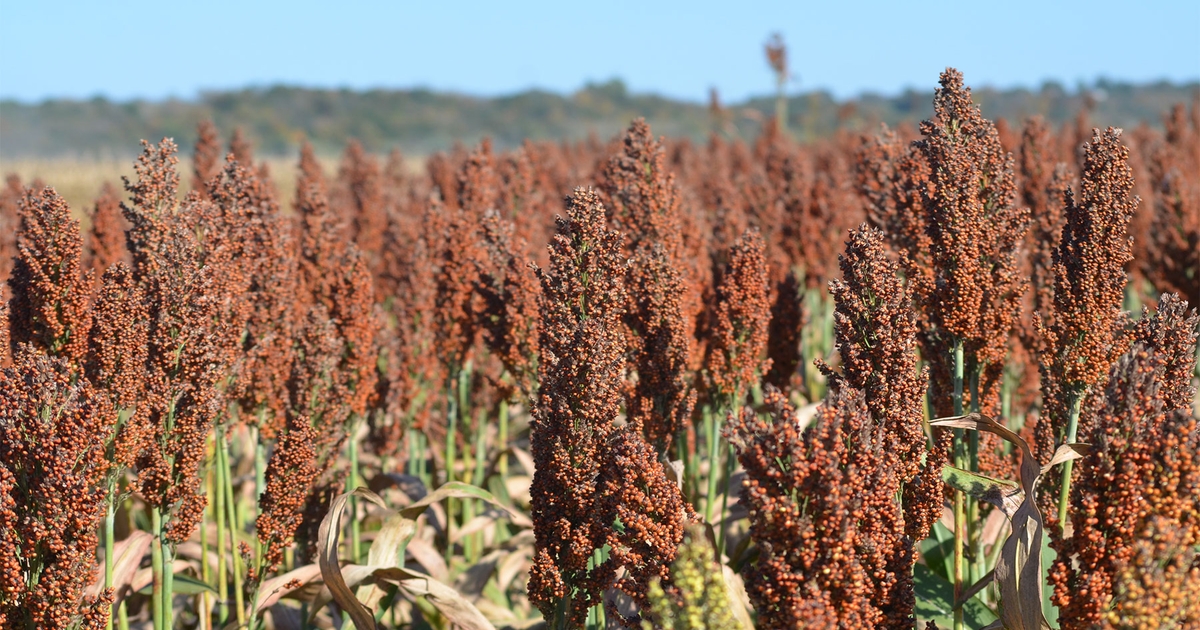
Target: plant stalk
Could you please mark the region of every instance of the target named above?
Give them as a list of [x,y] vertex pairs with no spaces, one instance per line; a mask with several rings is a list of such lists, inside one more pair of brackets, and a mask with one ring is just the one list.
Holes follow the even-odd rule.
[[[111,589],[113,585],[114,539],[114,525],[115,515],[113,489],[110,484],[104,524],[104,551],[105,555],[104,578],[104,585],[106,589]],[[111,630],[113,625],[113,612],[111,609],[106,621],[106,629]]]
[[[956,489],[953,495],[954,525],[953,572],[954,601],[959,601],[965,586],[964,563],[964,546],[968,541],[964,496],[962,492]],[[954,412],[957,417],[963,415],[963,380],[965,364],[963,343],[961,339],[955,339],[953,347],[954,358],[953,397]],[[964,440],[964,430],[954,428],[954,460],[956,468],[964,468],[967,464],[967,455]],[[965,630],[962,606],[953,610],[953,630]]]
[[717,479],[719,472],[719,458],[720,454],[718,433],[720,428],[720,423],[715,412],[706,405],[704,412],[706,427],[707,446],[709,467],[706,494],[706,521],[712,524],[715,516]]
[[[483,418],[478,419],[476,433],[475,460],[475,467],[472,484],[481,488],[485,488],[486,452],[486,433]],[[483,534],[482,530],[471,536],[472,553],[468,554],[469,566],[477,563],[484,544]],[[473,507],[475,502],[468,500]],[[501,527],[504,523],[498,523]]]
[[165,559],[163,540],[163,533],[162,512],[157,508],[151,509],[152,527],[154,531],[152,546],[152,568],[153,590],[152,598],[153,606],[153,622],[155,630],[163,630],[169,628],[167,624],[167,612],[164,606],[166,600]]
[[[358,422],[356,417],[351,419],[347,446],[349,465],[349,474],[347,492],[354,492],[361,484],[359,465],[357,436]],[[358,515],[358,501],[357,496],[352,494],[350,498],[351,532],[349,544],[350,548],[349,556],[356,565],[359,561],[361,531]]]
[[[212,578],[208,561],[209,557],[209,545],[207,525],[206,519],[202,519],[200,526],[200,551],[201,557],[200,561],[201,579],[204,583],[208,584]],[[199,619],[199,628],[203,629],[211,627],[210,603],[212,594],[206,591],[200,594],[198,605],[199,609],[197,615]]]
[[224,426],[218,425],[215,436],[214,453],[215,464],[210,478],[214,500],[212,505],[213,515],[217,530],[217,537],[215,548],[217,555],[217,585],[218,600],[221,607],[220,621],[223,625],[229,623],[228,592],[228,577],[227,560],[223,548],[226,538],[226,525],[227,521],[224,497],[225,478],[226,470],[220,444],[224,442]]
[[508,476],[508,455],[506,451],[508,444],[509,418],[509,405],[507,400],[501,400],[498,412],[498,424],[497,447],[501,454],[498,459],[497,463],[498,471],[501,480],[506,480]]
[[[1069,460],[1062,464],[1062,473],[1061,488],[1058,509],[1058,520],[1059,526],[1065,537],[1070,486],[1073,462]],[[1066,439],[1065,443],[1074,443],[1077,438],[1078,425],[1083,397],[1083,392],[1071,392],[1070,397],[1070,413]]]
[[242,578],[243,574],[237,542],[237,533],[240,528],[237,527],[236,508],[232,486],[232,464],[230,460],[226,441],[222,439],[218,445],[220,451],[221,463],[223,474],[226,515],[230,524],[229,533],[235,606],[238,625],[245,626],[246,622]]
[[[461,383],[457,375],[452,375],[447,387],[447,418],[448,422],[445,449],[445,480],[448,484],[454,480],[459,409],[456,389]],[[447,565],[449,566],[453,555],[452,533],[454,528],[455,505],[453,498],[446,498],[446,546],[445,553]]]

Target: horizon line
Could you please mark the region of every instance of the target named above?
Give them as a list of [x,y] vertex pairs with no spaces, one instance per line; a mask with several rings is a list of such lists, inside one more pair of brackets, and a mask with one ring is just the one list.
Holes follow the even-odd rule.
[[[484,100],[498,100],[533,93],[541,93],[568,98],[590,90],[618,84],[632,97],[657,98],[703,106],[708,106],[709,100],[672,95],[658,91],[631,88],[620,76],[602,80],[588,80],[575,90],[563,91],[532,85],[519,89],[496,93],[477,93],[450,87],[440,88],[427,85],[392,86],[384,85],[364,86],[307,84],[283,80],[267,83],[251,83],[236,87],[198,88],[189,96],[177,95],[114,97],[101,92],[87,96],[53,95],[30,99],[13,96],[0,95],[0,103],[36,106],[54,102],[90,102],[98,100],[118,104],[200,103],[212,95],[246,92],[266,92],[276,89],[358,93],[363,94],[375,92],[396,93],[425,92],[457,97]],[[1056,85],[1069,95],[1077,95],[1113,87],[1135,87],[1166,84],[1175,87],[1200,89],[1200,76],[1179,80],[1164,77],[1144,80],[1127,80],[1100,75],[1090,80],[1077,80],[1072,84],[1053,78],[1043,79],[1035,85],[1021,84],[1002,86],[986,83],[971,87],[972,92],[1001,92],[1018,91],[1039,92]],[[936,86],[935,80],[927,90],[909,85],[894,91],[876,90],[862,90],[849,97],[840,96],[826,86],[785,92],[788,98],[822,93],[835,102],[844,103],[869,98],[890,98],[927,91],[932,93]],[[721,105],[749,104],[755,101],[775,98],[774,94],[766,92],[729,101]]]

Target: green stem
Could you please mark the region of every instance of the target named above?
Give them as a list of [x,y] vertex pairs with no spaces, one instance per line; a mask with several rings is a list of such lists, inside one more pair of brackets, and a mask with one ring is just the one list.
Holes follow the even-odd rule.
[[[958,602],[965,587],[964,563],[964,545],[967,541],[967,526],[963,492],[955,490],[953,496],[954,518],[953,579],[954,601]],[[965,364],[963,343],[961,339],[955,339],[953,347],[954,358],[953,395],[954,415],[959,416],[963,415],[963,380]],[[956,467],[963,468],[967,465],[967,455],[964,440],[964,433],[962,429],[954,429],[954,459]],[[965,630],[962,606],[953,610],[953,630]]]
[[[208,560],[209,556],[209,545],[207,525],[206,519],[201,519],[200,530],[201,580],[206,584],[210,583],[211,578]],[[211,593],[204,592],[200,594],[198,616],[203,626],[211,622],[210,608],[209,604]]]
[[[106,589],[111,589],[113,585],[114,539],[114,526],[115,514],[113,488],[109,488],[104,525],[104,551],[105,555],[104,578],[104,585]],[[113,618],[111,609],[106,621],[106,630],[112,630]]]
[[730,481],[735,468],[736,455],[732,444],[729,444],[726,456],[722,493],[722,501],[719,516],[722,520],[722,525],[718,531],[718,541],[717,554],[718,562],[722,558],[725,550],[726,529],[723,523],[723,519],[726,513],[728,505]]
[[[118,616],[118,626],[119,630],[130,630],[130,627],[126,602],[122,600],[118,608],[117,614]],[[124,499],[124,508],[127,513],[131,510],[131,498],[127,496]]]
[[163,581],[163,558],[161,536],[161,514],[156,508],[151,511],[152,517],[152,528],[154,532],[152,543],[152,619],[155,630],[163,630],[165,626],[163,619],[162,601]]
[[417,475],[428,489],[433,487],[433,481],[430,475],[428,437],[422,432],[418,432],[416,436],[417,452]]
[[509,418],[509,406],[507,400],[501,400],[498,415],[498,426],[497,447],[501,453],[497,463],[499,476],[502,480],[506,480],[508,476],[508,455],[506,451],[508,444]]
[[[970,560],[969,583],[973,583],[982,577],[985,571],[983,565],[984,559],[982,549],[982,527],[972,525],[980,522],[979,512],[981,504],[973,497],[968,496],[964,498],[967,506],[967,521],[969,544],[972,551]],[[981,411],[981,402],[979,388],[980,369],[976,364],[970,367],[967,382],[971,396],[970,410],[977,413]],[[980,431],[969,431],[969,463],[971,471],[979,471]]]
[[[266,412],[265,407],[258,411],[258,426],[250,426],[250,434],[254,447],[255,487],[255,520],[257,524],[257,516],[261,513],[260,500],[265,489],[266,449],[266,445],[261,436],[261,428],[265,420]],[[256,566],[261,565],[263,549],[256,536],[255,545],[255,560]]]
[[674,442],[676,455],[683,464],[683,470],[681,484],[683,497],[694,505],[695,499],[694,475],[695,459],[690,451],[688,443],[688,429],[685,425],[677,431]]
[[[354,492],[361,484],[360,477],[358,451],[357,434],[358,425],[357,418],[351,418],[347,447],[349,463],[349,475],[347,492]],[[359,560],[361,531],[358,516],[358,498],[351,494],[350,499],[351,529],[350,544],[350,552],[349,556],[356,565]]]
[[267,462],[266,451],[266,444],[261,437],[261,428],[266,419],[266,411],[265,407],[258,411],[258,426],[251,426],[251,438],[254,444],[255,450],[255,493],[256,504],[265,490],[265,471]]
[[[447,418],[448,422],[445,449],[445,470],[446,484],[454,480],[454,471],[456,459],[456,445],[459,409],[456,388],[460,381],[455,374],[447,385]],[[452,498],[446,498],[446,544],[445,553],[447,565],[449,566],[453,555],[452,535],[454,527],[455,504]]]
[[[484,479],[486,464],[486,433],[483,420],[481,417],[477,422],[475,452],[475,464],[472,484],[478,487],[484,487]],[[479,531],[469,537],[470,549],[468,555],[468,564],[472,566],[478,562],[483,544],[483,533]],[[472,506],[471,517],[474,517],[475,502],[468,499],[464,502]],[[464,517],[464,522],[470,520]]]
[[174,554],[174,550],[171,544],[166,544],[163,546],[164,582],[164,615],[166,628],[174,628],[173,617],[173,580],[174,572],[173,568]]
[[153,508],[151,512],[153,535],[152,547],[153,611],[153,622],[155,630],[163,630],[167,628],[166,621],[166,613],[164,609],[165,593],[166,586],[165,581],[164,553],[162,535],[162,514],[158,508]]
[[237,542],[237,534],[240,528],[236,526],[238,521],[235,511],[236,510],[232,485],[232,464],[230,460],[226,441],[222,439],[219,444],[220,453],[222,461],[225,501],[226,515],[231,526],[229,533],[235,608],[238,625],[245,626],[246,620],[242,579],[243,574]]
[[217,530],[217,538],[215,547],[217,555],[217,585],[218,600],[221,607],[220,621],[223,626],[229,622],[228,593],[228,573],[226,555],[223,549],[226,538],[226,515],[224,497],[225,478],[226,470],[220,444],[224,442],[224,430],[222,425],[218,425],[215,436],[214,453],[215,464],[209,481],[213,486],[212,491],[214,498],[212,508]]
[[706,426],[706,435],[709,467],[706,494],[706,521],[712,524],[715,516],[717,479],[719,468],[719,455],[718,440],[719,423],[713,410],[706,406],[703,412]]
[[[1065,537],[1066,525],[1073,461],[1068,461],[1062,464],[1062,473],[1061,488],[1058,509],[1058,518],[1059,526]],[[1070,413],[1067,434],[1065,443],[1075,443],[1077,435],[1083,392],[1071,392],[1070,397]]]

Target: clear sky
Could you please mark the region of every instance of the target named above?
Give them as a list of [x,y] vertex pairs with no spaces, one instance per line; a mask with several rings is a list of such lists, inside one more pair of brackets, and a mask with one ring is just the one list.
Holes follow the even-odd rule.
[[761,46],[772,31],[784,34],[795,78],[790,90],[826,89],[843,98],[870,91],[891,95],[907,87],[931,89],[944,66],[958,66],[971,86],[1036,87],[1049,78],[1070,87],[1102,77],[1124,81],[1200,80],[1200,1],[1195,0],[930,2],[872,1],[772,2],[467,2],[255,1],[105,1],[0,0],[0,97],[30,102],[50,97],[189,98],[200,91],[282,83],[317,87],[390,88],[423,87],[489,96],[535,87],[568,93],[589,82],[621,77],[632,90],[702,101],[715,86],[727,103],[773,90]]

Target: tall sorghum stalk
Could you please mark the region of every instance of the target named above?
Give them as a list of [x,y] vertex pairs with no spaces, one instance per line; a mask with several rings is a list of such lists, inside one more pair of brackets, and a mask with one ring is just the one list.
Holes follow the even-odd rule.
[[120,209],[120,203],[117,190],[109,183],[105,183],[98,198],[89,210],[89,217],[90,226],[84,254],[86,263],[95,274],[102,274],[114,263],[127,258],[124,241],[125,222]]
[[178,184],[174,143],[166,139],[159,146],[144,145],[144,152],[135,166],[138,182],[125,182],[133,204],[121,206],[132,227],[126,238],[134,261],[134,277],[145,298],[149,323],[148,334],[146,409],[153,434],[150,448],[144,449],[138,460],[140,490],[150,507],[154,524],[155,620],[160,628],[171,625],[173,547],[187,539],[200,521],[206,501],[200,489],[199,469],[203,461],[205,440],[218,413],[220,399],[217,385],[230,363],[237,327],[230,305],[236,305],[241,286],[238,271],[230,264],[232,249],[226,239],[237,237],[228,231],[205,229],[220,216],[214,207],[193,197],[183,208],[175,197]]
[[50,357],[25,344],[18,348],[12,366],[0,371],[0,478],[0,627],[29,629],[78,627],[94,630],[104,629],[110,616],[111,589],[95,599],[86,597],[84,592],[96,570],[97,535],[104,518],[108,466],[105,456],[105,442],[112,429],[112,416],[86,380],[77,378],[62,357]]
[[[723,472],[726,481],[732,471],[732,451],[722,472],[720,468],[721,455],[719,447],[722,422],[727,414],[737,414],[749,390],[770,367],[770,360],[764,356],[770,312],[768,271],[762,239],[757,229],[745,232],[730,250],[728,267],[716,290],[715,318],[708,350],[707,375],[715,412],[708,431],[709,474],[707,492],[706,516],[709,523],[725,516],[716,512],[718,474]],[[720,503],[723,509],[727,499],[727,488]],[[719,541],[718,552],[724,552]]]
[[222,159],[221,142],[216,126],[210,120],[203,120],[197,124],[196,131],[197,140],[193,150],[193,170],[191,188],[202,198],[207,199],[209,194],[209,182],[220,176]]
[[[925,348],[930,359],[944,366],[934,370],[934,411],[946,412],[945,397],[950,398],[956,416],[967,410],[964,393],[970,393],[970,409],[994,416],[999,406],[998,387],[1025,285],[1017,269],[1016,252],[1028,223],[1028,210],[1015,205],[1016,191],[1011,154],[1004,151],[993,123],[983,118],[959,72],[950,68],[942,74],[933,105],[938,119],[921,123],[922,140],[915,145],[929,165],[929,185],[921,190],[927,234],[930,240],[934,291],[925,306],[929,323]],[[969,544],[976,559],[982,563],[978,533],[969,530],[978,506],[955,491],[955,594],[960,594],[967,584],[964,549]],[[994,439],[981,442],[974,431],[969,444],[963,444],[963,435],[955,434],[955,464],[974,470],[1001,475]],[[955,611],[955,629],[962,628],[962,608]]]
[[759,550],[758,558],[746,574],[746,590],[758,613],[757,627],[771,629],[794,628],[877,628],[886,621],[871,579],[869,532],[861,528],[878,505],[875,487],[898,487],[895,468],[885,465],[887,444],[883,427],[873,421],[862,393],[854,388],[835,386],[819,409],[813,426],[801,433],[792,407],[771,387],[764,397],[770,413],[765,419],[749,407],[732,417],[727,433],[748,476],[740,496],[749,513],[751,535]]
[[787,115],[786,85],[789,78],[786,47],[780,34],[774,33],[766,44],[765,48],[768,64],[775,75],[776,89],[775,116],[776,125],[781,132],[786,133],[788,120]]
[[610,585],[598,566],[593,565],[594,551],[602,547],[609,523],[598,523],[596,511],[600,466],[623,396],[624,341],[620,333],[620,319],[626,303],[620,235],[605,228],[604,208],[593,191],[577,189],[568,201],[567,217],[558,219],[558,232],[550,246],[550,269],[538,273],[542,286],[539,333],[539,387],[531,427],[531,450],[536,466],[531,493],[536,549],[529,585],[530,598],[553,628],[581,628],[591,608],[601,603],[601,593]]
[[284,429],[266,470],[266,484],[259,498],[259,512],[255,526],[260,547],[262,551],[252,574],[250,589],[252,603],[257,601],[258,591],[265,576],[277,570],[283,562],[285,550],[293,541],[300,522],[308,489],[317,476],[316,455],[313,445],[317,436],[306,416],[292,416]]
[[[456,177],[453,199],[457,207],[453,208],[442,201],[432,201],[427,212],[428,239],[431,243],[435,268],[433,318],[434,348],[444,368],[444,403],[446,411],[445,482],[454,480],[459,432],[466,408],[471,354],[479,331],[479,320],[476,316],[476,284],[479,262],[483,258],[479,235],[480,221],[485,211],[495,206],[498,193],[498,178],[493,168],[490,144],[486,143],[471,154]],[[455,501],[447,499],[447,541],[455,521]],[[447,543],[446,554],[452,554],[453,546]]]
[[[628,301],[620,235],[605,228],[604,208],[594,191],[577,189],[568,201],[568,216],[558,220],[558,232],[550,248],[550,269],[538,273],[542,284],[538,399],[534,407],[530,443],[536,467],[531,493],[536,545],[529,585],[530,598],[554,628],[581,628],[607,588],[617,588],[643,606],[650,577],[666,578],[682,535],[683,523],[691,512],[675,484],[670,481],[636,418],[622,429],[614,425],[623,399],[625,341],[620,324]],[[624,625],[637,625],[614,608],[607,613]]]
[[[9,605],[26,598],[27,604],[45,607],[13,617],[14,625],[43,617],[50,626],[59,606],[76,602],[80,608],[73,615],[87,614],[105,626],[111,625],[111,614],[99,618],[99,607],[80,603],[71,581],[55,586],[55,571],[81,561],[72,554],[95,551],[95,538],[101,518],[105,524],[105,588],[112,587],[112,550],[111,509],[117,478],[138,449],[139,431],[125,431],[121,407],[136,401],[138,389],[113,363],[120,360],[89,345],[89,332],[113,334],[113,288],[124,268],[105,275],[105,289],[92,310],[87,307],[92,275],[81,273],[82,236],[65,203],[50,187],[39,192],[29,191],[19,205],[20,225],[17,234],[17,254],[10,282],[13,298],[4,309],[12,314],[5,327],[17,349],[17,362],[5,388],[28,390],[21,399],[11,399],[6,403],[8,444],[0,449],[6,456],[0,461],[16,478],[15,492],[23,499],[21,507],[45,510],[8,530],[7,534],[49,538],[36,543],[47,547],[22,545],[22,554],[31,573],[27,584],[35,592],[20,594]],[[122,322],[130,327],[109,340],[115,347],[137,335],[139,323],[135,304]],[[33,418],[78,425],[76,436],[53,434],[72,429],[66,426],[46,434],[47,427],[26,424]],[[89,374],[103,391],[92,389],[84,373],[103,361],[112,370]],[[78,529],[96,509],[96,530],[81,538]],[[59,603],[35,603],[53,588],[64,588],[65,596],[55,597]],[[63,519],[59,505],[78,511],[74,524],[54,523]],[[40,521],[62,531],[38,534],[35,527]],[[14,449],[23,443],[31,459],[13,458]],[[64,456],[61,467],[46,468],[46,462]],[[140,349],[128,347],[130,361],[136,363]],[[38,363],[33,355],[55,358],[53,363]],[[65,449],[78,449],[73,466]],[[79,440],[79,444],[56,444],[60,438]],[[114,446],[118,432],[125,441],[122,449]],[[94,313],[99,313],[99,330],[92,330]],[[51,391],[54,384],[80,389]],[[62,548],[59,559],[43,554]],[[96,492],[101,502],[93,507],[90,502]],[[84,573],[85,565],[67,569]],[[43,500],[53,503],[36,508]],[[99,440],[98,450],[90,441]]]
[[93,315],[85,372],[87,379],[108,398],[109,406],[106,412],[114,419],[113,429],[106,442],[105,456],[109,466],[106,482],[107,490],[105,524],[105,587],[113,587],[114,523],[117,502],[121,499],[120,484],[126,470],[132,468],[139,452],[145,446],[151,432],[144,413],[139,410],[143,396],[143,381],[147,351],[148,319],[143,295],[134,281],[130,268],[124,262],[116,262],[104,272],[99,293],[95,298],[92,308]]
[[315,434],[312,441],[316,470],[307,492],[302,519],[296,533],[301,558],[314,558],[319,524],[327,512],[331,498],[344,488],[347,481],[334,467],[342,451],[353,419],[364,416],[377,393],[378,321],[374,303],[373,283],[365,261],[355,246],[345,241],[338,223],[326,200],[324,180],[308,146],[302,150],[297,188],[296,212],[299,217],[299,301],[305,308],[303,318],[297,321],[293,340],[299,360],[293,361],[287,387],[292,413],[308,419]]
[[1190,118],[1182,104],[1177,104],[1164,120],[1166,142],[1156,143],[1150,155],[1149,173],[1154,195],[1153,214],[1147,240],[1151,246],[1143,249],[1147,255],[1139,263],[1140,268],[1160,292],[1175,291],[1188,300],[1200,300],[1200,185],[1194,175],[1200,168],[1200,111],[1200,103],[1193,99]]
[[1200,577],[1196,569],[1196,546],[1200,538],[1200,433],[1190,408],[1196,398],[1191,375],[1200,319],[1176,294],[1163,295],[1154,314],[1147,309],[1134,329],[1132,347],[1113,363],[1104,385],[1088,398],[1079,433],[1080,440],[1091,444],[1091,451],[1081,461],[1070,491],[1070,525],[1074,533],[1055,542],[1058,557],[1050,569],[1054,603],[1061,607],[1060,622],[1065,630],[1101,627],[1195,627],[1200,621]]
[[856,527],[862,549],[861,560],[875,590],[871,599],[884,617],[879,627],[913,628],[915,599],[912,578],[915,556],[912,543],[925,539],[942,510],[941,456],[929,450],[923,426],[923,405],[927,379],[926,371],[917,369],[917,324],[909,290],[902,283],[898,265],[887,258],[882,233],[864,225],[850,234],[844,255],[839,257],[843,278],[829,284],[835,302],[834,329],[844,372],[840,376],[823,367],[837,387],[851,386],[862,391],[870,415],[881,430],[882,458],[877,464],[891,472],[859,469],[859,473],[878,480],[864,489],[861,523]]
[[686,373],[691,366],[697,316],[702,308],[701,281],[698,260],[688,252],[695,239],[683,220],[682,199],[675,174],[670,170],[663,140],[655,138],[645,120],[635,119],[622,137],[621,150],[609,158],[600,176],[600,188],[606,198],[614,227],[626,237],[626,252],[631,260],[626,285],[630,300],[624,322],[629,332],[630,367],[637,379],[628,402],[628,413],[641,421],[647,440],[662,452],[690,417],[694,403]]
[[[1081,411],[1090,388],[1103,381],[1116,358],[1125,351],[1129,342],[1123,328],[1127,317],[1121,311],[1126,283],[1125,265],[1132,260],[1132,242],[1127,229],[1139,199],[1133,193],[1132,172],[1127,163],[1129,152],[1120,142],[1120,131],[1110,128],[1103,135],[1096,129],[1091,142],[1084,144],[1084,164],[1078,201],[1068,187],[1063,193],[1065,225],[1053,259],[1053,302],[1049,306],[1049,323],[1037,326],[1044,345],[1041,361],[1043,380],[1043,432],[1053,435],[1056,445],[1076,441]],[[1065,524],[1073,462],[1064,463],[1058,489],[1054,523]],[[1053,540],[1062,537],[1061,527],[1051,528]]]

